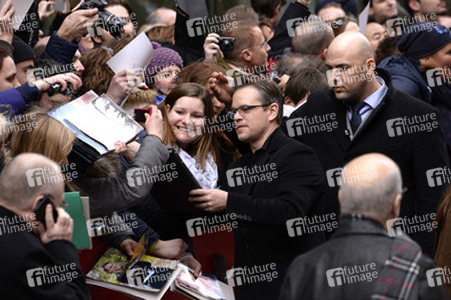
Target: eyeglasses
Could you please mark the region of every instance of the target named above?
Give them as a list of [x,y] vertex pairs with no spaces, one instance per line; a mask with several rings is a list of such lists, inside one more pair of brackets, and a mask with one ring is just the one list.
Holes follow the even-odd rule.
[[239,112],[240,114],[247,113],[252,109],[259,107],[266,107],[270,105],[271,104],[266,104],[262,105],[243,105],[237,108],[232,108],[231,111],[234,114],[236,114],[236,112]]

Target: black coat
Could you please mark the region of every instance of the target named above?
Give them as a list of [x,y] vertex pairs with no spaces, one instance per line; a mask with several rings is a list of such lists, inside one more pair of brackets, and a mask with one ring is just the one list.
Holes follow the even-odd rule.
[[[326,275],[327,270],[346,267],[359,266],[359,275],[368,274],[361,266],[372,264],[367,269],[370,273],[377,272],[377,278],[380,278],[381,271],[390,255],[390,249],[393,239],[388,236],[386,231],[381,224],[369,219],[343,219],[339,228],[328,242],[313,250],[295,259],[288,271],[278,300],[324,300],[366,300],[370,299],[376,283],[375,276],[369,276],[366,282],[362,277],[359,282],[347,283],[330,287]],[[436,267],[431,259],[423,255],[418,262],[419,267],[418,282],[418,291],[419,299],[438,300],[447,300],[445,285],[437,286],[433,288],[429,288],[425,272]]]
[[[242,285],[236,284],[237,299],[251,300],[276,299],[284,276],[289,265],[296,256],[317,246],[326,240],[323,232],[295,237],[290,237],[287,230],[286,221],[295,218],[322,214],[324,207],[323,189],[324,183],[323,171],[317,157],[311,149],[303,144],[287,137],[278,127],[267,140],[262,148],[253,153],[246,154],[230,165],[228,173],[228,188],[227,213],[237,214],[238,226],[234,231],[235,259],[234,268],[251,268],[255,266],[263,267],[268,264],[274,263],[276,267],[277,278],[251,283],[246,282]],[[277,176],[273,176],[271,181],[259,181],[249,184],[232,183],[230,176],[231,169],[258,166],[266,166],[274,164]],[[265,171],[257,174],[267,174]]]
[[[15,222],[11,225],[11,220],[18,216],[0,205],[0,218],[8,220],[6,226],[1,224],[0,246],[0,261],[1,267],[0,298],[13,300],[32,299],[40,300],[59,299],[89,299],[89,291],[85,283],[85,278],[80,268],[78,252],[72,243],[61,240],[53,241],[45,245],[41,241],[39,237],[28,231],[18,230],[27,228],[23,222],[19,223]],[[29,273],[30,277],[27,277],[27,271],[31,269],[42,268],[47,267],[52,269],[47,273],[54,277],[54,266],[62,266],[70,270],[69,275],[64,271],[58,275],[60,280],[67,278],[75,271],[76,275],[71,281],[59,281],[52,279],[55,283],[40,285],[42,281],[39,270]],[[30,287],[29,282],[36,286]],[[33,279],[31,276],[34,273]]]
[[[384,80],[388,88],[388,92],[380,104],[361,126],[353,140],[347,134],[346,128],[347,109],[341,101],[337,100],[331,90],[320,91],[312,94],[304,105],[292,114],[286,124],[288,128],[291,119],[335,114],[334,125],[330,131],[324,130],[297,135],[296,139],[313,148],[318,156],[325,171],[343,167],[346,163],[355,158],[366,153],[377,152],[387,155],[397,163],[402,173],[403,186],[407,189],[402,198],[400,216],[421,216],[435,212],[439,203],[444,185],[429,186],[426,172],[431,169],[448,167],[447,152],[438,111],[430,105],[397,90],[392,87],[389,74],[383,70],[377,69],[378,73]],[[397,136],[389,136],[390,119],[427,115],[435,114],[437,123],[431,131],[422,131],[415,133],[404,133],[397,135],[400,128],[390,128]],[[329,177],[326,193],[328,210],[338,212],[338,189],[336,178]],[[432,257],[433,234],[428,232],[410,234],[411,238],[418,242],[425,253]]]

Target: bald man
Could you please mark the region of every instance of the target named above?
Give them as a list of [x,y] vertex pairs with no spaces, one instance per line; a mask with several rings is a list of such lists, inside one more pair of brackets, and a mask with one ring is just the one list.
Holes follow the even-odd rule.
[[[445,180],[439,177],[448,166],[447,152],[437,110],[431,106],[393,88],[389,74],[385,70],[375,69],[375,61],[371,45],[363,34],[351,32],[346,32],[333,39],[326,55],[326,63],[329,69],[327,76],[331,89],[312,93],[305,104],[291,115],[286,124],[287,134],[315,149],[328,179],[327,199],[329,212],[339,213],[337,194],[341,169],[346,163],[356,157],[369,152],[380,152],[394,160],[400,167],[404,180],[404,186],[406,190],[400,210],[401,217],[414,218],[429,216],[436,211]],[[409,235],[420,244],[424,252],[432,257],[433,233],[426,231],[416,231],[410,230]]]
[[[2,280],[0,287],[0,295],[9,299],[89,299],[89,292],[79,263],[78,252],[71,242],[73,230],[73,220],[59,205],[63,202],[64,182],[59,166],[54,162],[44,156],[37,154],[26,153],[17,156],[5,167],[0,175],[0,245],[0,249]],[[55,222],[53,218],[51,205],[47,204],[45,208],[45,228],[42,222],[37,219],[34,211],[40,202],[48,198],[56,208],[58,216]]]
[[[291,265],[285,278],[279,300],[316,299],[426,299],[447,299],[445,285],[428,286],[428,271],[436,268],[431,258],[421,254],[421,247],[405,235],[390,238],[387,226],[391,220],[398,217],[402,194],[401,172],[395,162],[386,156],[378,153],[371,153],[356,158],[347,164],[343,170],[341,177],[342,184],[338,195],[342,211],[340,226],[328,242],[309,252],[298,257]],[[402,269],[405,265],[413,268]],[[405,284],[402,291],[401,286]]]

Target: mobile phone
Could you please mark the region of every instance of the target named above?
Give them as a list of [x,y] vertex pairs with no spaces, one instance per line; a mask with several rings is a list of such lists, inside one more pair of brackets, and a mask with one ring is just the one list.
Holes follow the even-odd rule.
[[134,111],[134,119],[139,123],[144,123],[146,122],[145,113],[148,113],[150,116],[152,113],[152,109],[135,108]]
[[58,214],[54,205],[50,199],[50,195],[45,195],[43,199],[37,205],[34,211],[35,214],[38,220],[43,224],[45,229],[46,229],[45,215],[47,205],[49,204],[53,207],[52,208],[53,217],[55,224],[57,221]]

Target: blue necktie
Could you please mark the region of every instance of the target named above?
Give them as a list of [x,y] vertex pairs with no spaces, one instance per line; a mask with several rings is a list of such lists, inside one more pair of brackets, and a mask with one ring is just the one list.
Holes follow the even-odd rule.
[[362,119],[360,113],[361,109],[367,104],[364,102],[360,102],[352,106],[352,115],[350,123],[351,125],[352,132],[355,134],[355,133],[359,127],[362,122]]

